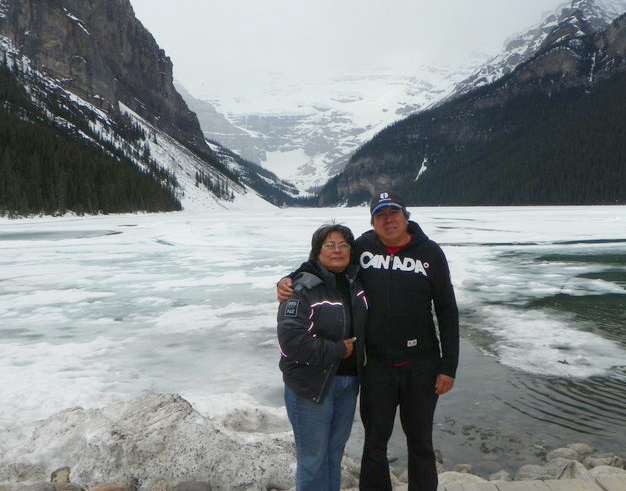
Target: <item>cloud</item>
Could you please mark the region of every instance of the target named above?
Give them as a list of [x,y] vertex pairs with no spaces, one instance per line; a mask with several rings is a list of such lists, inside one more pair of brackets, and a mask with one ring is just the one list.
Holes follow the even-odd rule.
[[152,33],[159,44],[173,60],[176,77],[189,87],[195,86],[203,79],[209,79],[218,73],[224,77],[254,76],[273,71],[297,71],[306,72],[347,70],[382,67],[407,71],[424,63],[457,64],[468,58],[473,51],[495,55],[509,36],[539,22],[545,10],[554,10],[563,0],[394,0],[179,0],[174,4],[165,0],[131,0],[137,16]]

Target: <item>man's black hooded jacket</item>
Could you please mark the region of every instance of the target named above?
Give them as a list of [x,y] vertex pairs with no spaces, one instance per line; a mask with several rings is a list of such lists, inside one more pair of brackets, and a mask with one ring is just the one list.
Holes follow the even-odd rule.
[[[373,230],[368,231],[355,240],[355,258],[360,264],[359,278],[365,288],[370,304],[365,334],[366,354],[366,363],[386,365],[420,359],[440,359],[438,372],[454,377],[458,363],[459,345],[459,326],[458,311],[446,258],[440,247],[426,236],[417,223],[410,221],[408,231],[413,236],[409,244],[392,255]],[[433,317],[433,304],[438,322],[440,345]]]

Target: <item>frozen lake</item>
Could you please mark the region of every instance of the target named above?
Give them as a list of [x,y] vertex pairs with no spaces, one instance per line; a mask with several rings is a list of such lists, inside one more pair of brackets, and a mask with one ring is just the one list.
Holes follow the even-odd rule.
[[[0,220],[0,426],[44,418],[70,406],[99,407],[146,392],[179,393],[205,415],[251,404],[275,407],[278,415],[284,403],[275,332],[275,282],[307,258],[312,230],[332,218],[351,227],[356,236],[370,227],[366,208],[335,208],[213,212],[200,215],[188,213]],[[600,207],[413,208],[413,217],[447,254],[461,311],[462,348],[456,388],[440,400],[436,416],[436,444],[443,452],[445,463],[470,462],[483,472],[503,467],[495,462],[505,460],[518,467],[543,449],[582,440],[602,450],[620,452],[626,447],[624,402],[626,398],[626,206]],[[404,447],[399,427],[390,450],[402,468]],[[357,421],[348,449],[360,456],[360,426]]]

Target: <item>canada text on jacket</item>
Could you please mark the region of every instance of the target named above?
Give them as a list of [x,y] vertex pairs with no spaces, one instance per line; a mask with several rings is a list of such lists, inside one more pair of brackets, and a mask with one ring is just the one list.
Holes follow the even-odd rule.
[[404,258],[397,256],[377,254],[375,255],[370,252],[366,251],[360,255],[360,263],[362,268],[366,269],[370,268],[379,269],[389,269],[402,271],[413,272],[427,276],[426,270],[429,266],[429,263],[423,263],[411,257],[404,257]]

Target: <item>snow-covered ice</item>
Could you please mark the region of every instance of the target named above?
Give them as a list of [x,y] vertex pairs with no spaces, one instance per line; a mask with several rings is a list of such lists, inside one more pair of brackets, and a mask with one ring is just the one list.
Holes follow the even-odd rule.
[[[99,408],[146,393],[180,394],[200,413],[234,430],[267,433],[290,430],[285,414],[275,329],[276,317],[275,282],[308,256],[312,231],[332,218],[347,225],[357,234],[370,228],[366,207],[321,209],[266,209],[52,218],[48,217],[0,221],[0,427],[46,418],[69,407]],[[412,208],[413,217],[443,248],[449,261],[461,313],[463,345],[458,385],[442,403],[438,413],[443,419],[473,398],[494,397],[505,402],[502,411],[481,412],[481,405],[468,406],[462,418],[475,423],[511,415],[507,407],[516,405],[515,397],[535,397],[535,384],[558,380],[565,384],[599,384],[598,380],[614,380],[612,391],[626,391],[626,338],[623,302],[626,297],[626,206],[607,207],[520,207]],[[493,384],[482,376],[485,369],[491,377],[531,380],[525,393],[513,386]],[[574,400],[549,408],[564,417]],[[533,432],[535,424],[526,417],[514,422]],[[585,405],[577,404],[577,412],[587,419]],[[602,438],[611,433],[610,424],[605,424]],[[352,453],[358,454],[358,443],[352,443]],[[358,422],[353,437],[360,438]]]

